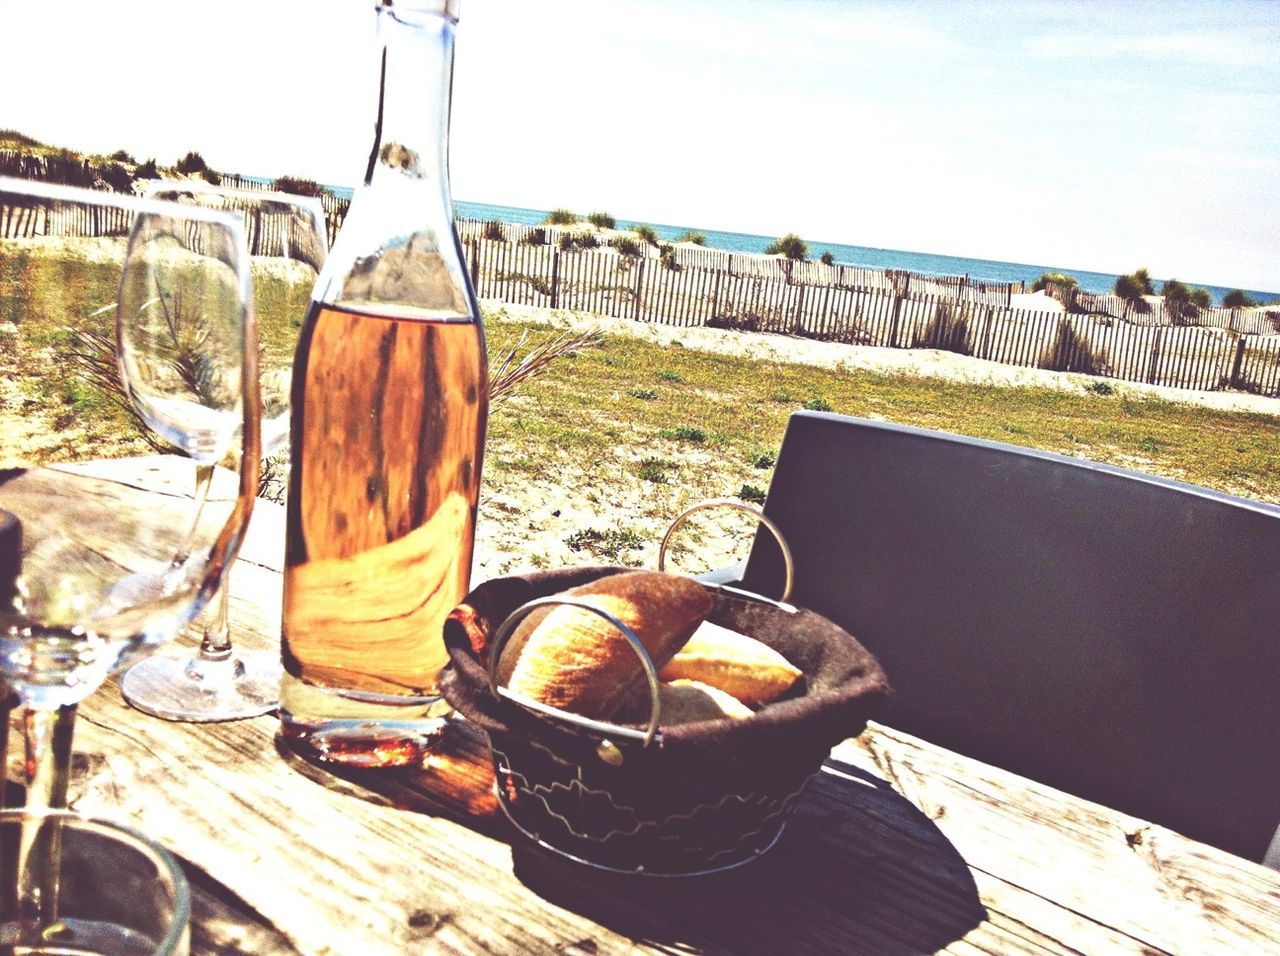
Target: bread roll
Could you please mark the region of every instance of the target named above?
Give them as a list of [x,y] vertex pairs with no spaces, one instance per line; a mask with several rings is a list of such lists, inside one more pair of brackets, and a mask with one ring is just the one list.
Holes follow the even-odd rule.
[[[611,719],[630,699],[648,698],[647,679],[636,652],[621,633],[602,617],[583,609],[561,606],[531,613],[518,627],[498,667],[499,682],[518,694],[591,719]],[[712,598],[701,585],[689,578],[660,572],[638,571],[607,576],[564,592],[564,596],[584,599],[627,624],[643,644],[658,669],[674,655],[713,607]]]
[[661,727],[706,720],[740,720],[752,716],[753,711],[738,699],[723,691],[696,681],[681,679],[663,683],[660,688]]
[[802,673],[779,653],[761,642],[710,622],[704,622],[681,649],[660,671],[663,681],[689,680],[697,681],[725,692],[750,707],[758,707],[775,699],[790,689]]

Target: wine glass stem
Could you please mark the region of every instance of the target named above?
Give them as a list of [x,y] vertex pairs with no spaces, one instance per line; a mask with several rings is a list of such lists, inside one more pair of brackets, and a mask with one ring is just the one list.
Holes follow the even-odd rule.
[[221,662],[230,659],[232,652],[232,644],[229,631],[228,620],[229,589],[226,577],[224,577],[213,600],[210,618],[205,628],[198,655],[202,660],[210,662]]
[[[51,709],[26,708],[24,712],[26,807],[31,810],[65,807],[76,709],[75,704]],[[58,861],[60,854],[60,829],[44,824],[37,815],[24,820],[17,850],[16,871],[16,906],[13,910],[23,924],[31,926],[47,925],[57,920],[58,900]]]
[[66,803],[69,770],[76,709],[76,704],[46,709],[26,708],[24,712],[24,728],[26,744],[24,768],[26,788],[26,808],[31,809],[64,808]]
[[173,558],[173,563],[175,567],[184,563],[190,556],[190,543],[195,540],[204,507],[208,499],[215,471],[216,466],[212,464],[196,464],[196,479],[194,497],[194,515],[192,525],[183,542],[181,549]]

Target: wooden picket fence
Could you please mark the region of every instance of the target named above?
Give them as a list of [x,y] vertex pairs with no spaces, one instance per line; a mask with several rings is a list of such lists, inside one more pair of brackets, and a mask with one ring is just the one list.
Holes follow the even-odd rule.
[[1010,365],[1078,372],[1124,380],[1200,390],[1232,389],[1280,396],[1280,334],[1243,334],[1224,328],[1193,326],[1144,326],[1106,315],[1030,311],[957,299],[945,294],[917,294],[915,281],[897,288],[805,284],[783,273],[771,276],[707,267],[666,268],[659,258],[624,256],[612,250],[562,250],[550,244],[533,245],[471,237],[462,242],[477,295],[516,304],[581,311],[677,326],[706,326],[801,336],[831,341],[894,348],[939,348]]

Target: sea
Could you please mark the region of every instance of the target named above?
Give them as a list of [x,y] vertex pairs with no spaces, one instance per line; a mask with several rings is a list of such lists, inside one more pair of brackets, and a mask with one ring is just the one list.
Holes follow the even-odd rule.
[[[1118,275],[1087,271],[1051,264],[1018,263],[806,240],[811,258],[816,259],[829,250],[836,263],[870,269],[898,269],[928,275],[967,276],[974,281],[1005,283],[1025,282],[1028,291],[1038,277],[1047,272],[1068,274],[1076,279],[1083,290],[1095,293],[1110,293]],[[617,226],[622,229],[648,224],[663,241],[672,241],[689,232],[699,232],[706,236],[706,246],[734,252],[762,253],[777,237],[723,231],[709,228],[617,219]],[[530,225],[543,224],[549,211],[454,199],[455,214],[462,218]],[[1207,289],[1217,306],[1231,288],[1179,277],[1189,287]],[[1243,289],[1250,298],[1261,303],[1280,302],[1280,292]],[[336,195],[350,197],[352,189],[329,186]],[[1163,280],[1152,277],[1158,291]]]
[[[806,240],[811,258],[816,259],[829,250],[836,263],[870,269],[897,269],[929,275],[956,276],[967,275],[972,281],[1025,283],[1028,290],[1037,278],[1047,272],[1069,274],[1076,279],[1083,290],[1096,293],[1110,293],[1119,275],[1093,272],[1046,264],[1017,263]],[[761,253],[777,238],[704,228],[617,219],[618,228],[625,229],[638,225],[649,225],[663,241],[673,241],[688,232],[699,232],[706,236],[706,246],[734,252]],[[463,218],[534,225],[544,222],[549,211],[454,200],[455,214]],[[1217,306],[1232,288],[1182,279],[1190,287],[1207,289]],[[1280,293],[1244,289],[1245,293],[1255,301],[1269,303],[1280,301]],[[1163,280],[1152,277],[1157,291]]]

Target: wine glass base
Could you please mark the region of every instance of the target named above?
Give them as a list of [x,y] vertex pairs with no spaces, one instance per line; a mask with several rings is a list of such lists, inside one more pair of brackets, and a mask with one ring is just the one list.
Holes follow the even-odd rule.
[[188,722],[213,722],[239,720],[265,714],[277,709],[281,671],[278,655],[270,652],[237,650],[227,661],[208,661],[197,658],[148,657],[130,667],[120,678],[120,689],[128,704],[145,713],[168,720]]

